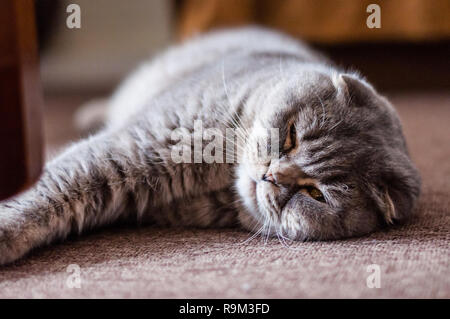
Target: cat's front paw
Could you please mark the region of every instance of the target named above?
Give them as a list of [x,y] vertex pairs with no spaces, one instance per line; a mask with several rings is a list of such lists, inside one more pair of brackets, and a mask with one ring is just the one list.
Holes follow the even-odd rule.
[[22,244],[18,244],[16,239],[11,236],[8,231],[0,228],[0,265],[8,264],[18,259],[23,256],[26,252]]
[[25,218],[17,212],[2,205],[0,205],[0,265],[8,264],[15,261],[25,255],[34,245],[34,237],[32,233],[30,234],[31,229],[27,229],[26,225],[27,225]]

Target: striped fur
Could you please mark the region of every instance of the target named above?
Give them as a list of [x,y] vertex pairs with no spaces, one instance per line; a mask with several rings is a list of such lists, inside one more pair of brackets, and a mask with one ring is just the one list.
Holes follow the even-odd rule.
[[[419,193],[420,179],[409,158],[398,117],[389,102],[378,94],[366,81],[356,74],[346,74],[298,41],[267,30],[250,28],[215,33],[194,39],[170,50],[150,62],[145,63],[125,81],[110,100],[104,128],[92,137],[74,144],[47,164],[39,182],[27,192],[0,204],[0,264],[11,262],[23,256],[31,249],[85,230],[124,220],[169,226],[228,227],[239,225],[262,234],[297,240],[314,239],[331,239],[366,234],[385,224],[407,219]],[[236,156],[244,160],[235,164],[213,163],[175,163],[170,156],[175,144],[171,137],[172,130],[182,127],[193,135],[195,120],[201,120],[205,128],[217,128],[225,135],[226,128],[239,128],[244,132],[243,147],[236,149]],[[294,123],[298,140],[294,150],[262,163],[255,163],[256,154],[248,141],[260,139],[258,128],[279,128],[281,145],[286,137],[287,123]],[[326,203],[318,202],[296,189],[299,183],[315,183],[326,199]],[[278,184],[269,183],[262,178],[269,170],[279,180]]]

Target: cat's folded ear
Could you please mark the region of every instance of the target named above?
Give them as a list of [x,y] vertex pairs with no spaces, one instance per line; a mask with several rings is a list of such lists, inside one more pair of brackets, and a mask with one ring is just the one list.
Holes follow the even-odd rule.
[[361,106],[370,105],[370,102],[376,94],[374,88],[369,84],[355,75],[351,74],[339,74],[335,80],[335,84],[337,91],[337,98],[349,105]]
[[389,191],[385,190],[383,196],[382,194],[384,205],[383,213],[386,224],[393,224],[397,222],[404,222],[412,216],[413,212],[414,203],[417,197],[418,193],[409,194],[397,192],[399,191],[390,189]]
[[399,207],[393,202],[395,201],[389,191],[387,187],[371,187],[372,197],[375,200],[376,206],[383,220],[387,224],[394,224],[395,221],[400,220],[401,213]]
[[393,224],[395,219],[398,219],[398,213],[396,210],[395,206],[389,193],[386,189],[382,195],[384,206],[383,212],[384,218],[387,224]]
[[386,224],[392,224],[407,221],[413,214],[414,210],[414,206],[420,193],[421,183],[421,179],[417,170],[412,164],[405,154],[393,161],[386,160],[384,168],[380,175],[376,178],[372,177],[373,183],[366,184],[366,189],[372,200],[372,206],[377,212],[378,216],[380,216]]
[[396,222],[402,222],[408,219],[412,214],[414,205],[420,193],[420,177],[416,172],[411,171],[412,174],[407,174],[402,177],[398,177],[389,181],[385,186],[378,190],[378,206],[382,212],[384,219],[387,224],[392,224]]

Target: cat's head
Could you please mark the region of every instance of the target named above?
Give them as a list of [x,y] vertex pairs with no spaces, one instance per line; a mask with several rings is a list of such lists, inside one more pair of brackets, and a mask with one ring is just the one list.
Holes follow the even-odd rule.
[[[374,88],[356,74],[305,71],[296,77],[273,84],[258,97],[253,99],[254,119],[252,126],[248,130],[248,141],[238,168],[236,188],[246,209],[241,219],[246,226],[257,230],[264,226],[262,232],[297,240],[314,239],[332,239],[366,234],[381,226],[407,219],[412,213],[413,206],[420,192],[420,177],[409,157],[398,116],[388,101],[377,93]],[[279,154],[261,161],[261,144],[269,153],[273,145],[263,132],[271,128],[279,128]]]

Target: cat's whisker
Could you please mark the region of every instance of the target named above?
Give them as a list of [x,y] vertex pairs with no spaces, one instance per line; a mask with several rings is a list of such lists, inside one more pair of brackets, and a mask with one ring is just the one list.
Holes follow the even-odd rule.
[[315,95],[318,99],[321,105],[322,109],[322,117],[320,127],[323,128],[325,123],[326,117],[326,112],[324,104],[322,100],[319,95],[315,92],[314,93]]
[[229,101],[229,105],[231,108],[231,101],[229,96],[227,87],[225,77],[225,62],[223,58],[222,60],[222,81],[225,93],[227,97],[228,103]]
[[268,239],[270,235],[270,232],[272,223],[272,219],[269,214],[268,219],[267,229],[264,240],[264,245],[267,245]]
[[[284,236],[283,233],[283,231],[280,227],[280,236],[282,240],[285,244],[285,248],[286,246],[288,249],[297,251],[302,250],[298,247],[292,247],[292,245],[295,241]],[[289,245],[286,241],[287,239],[290,243]]]
[[292,247],[286,242],[287,237],[286,239],[282,233],[282,230],[280,230],[279,235],[279,236],[284,244],[285,247],[290,248]]
[[[238,151],[245,152],[245,148],[241,145],[235,141],[231,139],[222,133],[221,138],[226,141],[227,144],[225,148],[225,151],[227,151],[229,146],[228,143],[230,143],[232,147],[236,147]],[[227,155],[226,153],[225,155]]]
[[[232,128],[237,136],[242,138],[245,140],[247,136],[247,134],[244,135],[241,131],[242,129],[246,134],[245,128],[242,127],[239,123],[239,122],[234,119],[233,116],[225,111],[224,111],[220,113],[219,114],[219,118],[224,117],[225,118],[220,121],[227,126],[228,126],[229,123],[231,127],[226,127],[228,128]],[[217,109],[213,112],[218,112],[223,110]]]
[[265,226],[265,224],[264,224],[257,230],[259,231],[257,231],[247,239],[244,241],[238,244],[240,245],[245,244],[252,240],[260,234],[263,230]]
[[281,236],[278,230],[276,230],[276,234],[279,241],[284,247],[289,248],[289,247],[282,237]]
[[[225,62],[226,61],[222,60],[222,82],[224,89],[225,95],[226,95],[230,110],[231,109],[233,109],[232,106],[232,105],[226,82],[225,75]],[[245,130],[246,130],[242,125],[238,125],[240,121],[242,124],[242,120],[239,115],[236,111],[234,111],[230,114],[232,115],[231,119],[235,125],[236,128],[241,128]],[[237,122],[235,118],[234,120],[234,116],[236,116],[238,117],[238,121]],[[246,132],[247,134],[249,133],[247,132]]]
[[246,140],[249,135],[249,132],[241,125],[239,123],[232,115],[224,113],[222,113],[221,116],[226,117],[230,116],[230,118],[225,118],[222,122],[226,125],[228,121],[232,121],[228,124],[231,124],[231,127],[229,128],[233,128],[236,135],[244,140]]

